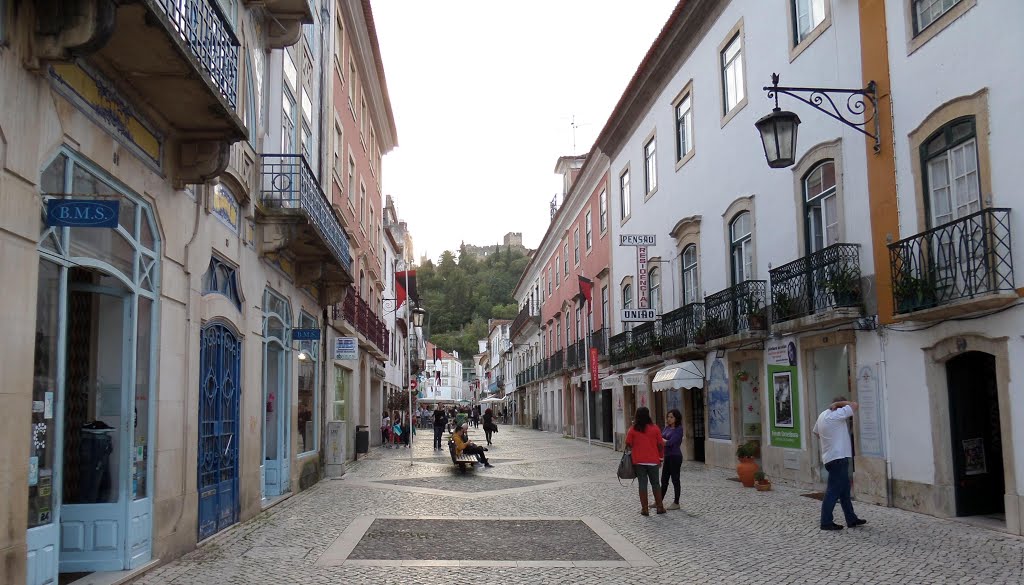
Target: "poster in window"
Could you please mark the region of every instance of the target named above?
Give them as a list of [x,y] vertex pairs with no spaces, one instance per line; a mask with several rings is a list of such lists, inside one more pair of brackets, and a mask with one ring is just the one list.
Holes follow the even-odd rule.
[[983,438],[974,438],[961,441],[964,453],[964,469],[965,475],[979,475],[987,473],[986,458]]
[[791,372],[777,372],[773,374],[773,384],[775,408],[774,413],[776,427],[792,428],[794,426],[793,419],[793,408],[792,393]]

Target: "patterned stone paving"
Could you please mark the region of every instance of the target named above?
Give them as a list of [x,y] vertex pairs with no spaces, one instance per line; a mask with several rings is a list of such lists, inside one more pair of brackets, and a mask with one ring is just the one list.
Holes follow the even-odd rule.
[[[488,456],[519,460],[488,470],[476,469],[464,478],[484,482],[505,479],[555,482],[494,491],[459,492],[381,483],[426,478],[450,482],[456,473],[446,452],[432,452],[429,439],[415,442],[410,465],[410,450],[373,449],[369,457],[347,466],[348,474],[341,480],[323,481],[209,540],[202,547],[139,578],[138,585],[363,584],[502,583],[631,584],[672,583],[729,584],[762,583],[797,584],[826,583],[959,585],[1024,583],[1024,539],[996,531],[901,510],[855,503],[858,514],[870,522],[861,528],[825,533],[816,527],[820,502],[800,495],[806,492],[777,481],[772,492],[757,492],[727,480],[735,473],[688,462],[682,469],[682,511],[640,517],[635,485],[620,486],[613,476],[620,453],[547,433],[504,426]],[[596,516],[610,529],[598,534],[617,551],[616,538],[647,554],[650,564],[622,555],[625,561],[477,561],[491,566],[474,566],[429,552],[419,555],[431,560],[346,560],[349,551],[333,551],[346,532],[354,533],[353,547],[376,521],[395,517],[461,519],[474,537],[459,541],[472,550],[504,547],[502,531],[477,535],[493,519],[555,518],[589,521]],[[563,542],[549,524],[546,529],[552,541]]]
[[[492,520],[484,519],[460,520],[376,519],[347,558],[354,559],[479,560],[557,560],[564,561],[597,560],[619,561],[624,559],[581,520]],[[454,543],[467,543],[469,546],[458,545]]]
[[473,476],[460,474],[447,477],[432,477],[391,480],[381,480],[374,483],[446,490],[462,492],[476,493],[540,485],[553,483],[553,480],[514,479],[481,475]]

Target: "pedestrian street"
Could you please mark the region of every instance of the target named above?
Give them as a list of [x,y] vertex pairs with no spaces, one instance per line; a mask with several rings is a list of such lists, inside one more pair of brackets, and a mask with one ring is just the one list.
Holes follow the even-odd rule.
[[[620,484],[614,474],[621,452],[554,434],[503,425],[487,454],[495,468],[477,467],[462,475],[452,464],[447,451],[433,452],[428,432],[420,429],[413,450],[372,448],[369,455],[349,464],[343,479],[325,480],[205,542],[199,548],[136,579],[137,585],[294,583],[335,584],[378,583],[824,583],[1022,583],[1024,539],[1001,532],[901,510],[855,503],[859,515],[869,521],[864,527],[825,533],[818,528],[819,501],[803,495],[807,490],[777,482],[771,492],[758,492],[730,479],[735,473],[688,462],[683,466],[681,510],[642,518],[635,484]],[[484,444],[482,430],[472,430],[471,439]]]

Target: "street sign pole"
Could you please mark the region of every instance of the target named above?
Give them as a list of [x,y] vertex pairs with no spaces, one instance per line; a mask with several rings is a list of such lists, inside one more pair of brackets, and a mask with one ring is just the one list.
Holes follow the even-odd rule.
[[[413,325],[411,319],[411,299],[408,294],[409,288],[409,268],[406,264],[405,277],[405,288],[407,296],[405,301],[406,307],[407,348],[408,352],[408,364],[410,375],[412,370],[412,347],[408,340],[412,337],[408,334]],[[409,462],[411,466],[414,464],[413,457],[414,448],[413,441],[412,400],[412,384],[410,380],[408,395],[408,413],[407,413],[409,424]]]

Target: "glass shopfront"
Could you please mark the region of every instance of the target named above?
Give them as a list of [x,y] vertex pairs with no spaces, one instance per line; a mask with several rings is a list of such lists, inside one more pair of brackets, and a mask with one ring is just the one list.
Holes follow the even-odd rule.
[[61,153],[43,171],[41,181],[43,199],[66,199],[117,202],[119,221],[115,227],[50,227],[44,219],[41,232],[31,417],[32,433],[29,454],[28,551],[28,584],[56,583],[58,572],[112,571],[136,567],[151,559],[152,507],[150,488],[153,471],[151,445],[154,412],[150,395],[154,382],[154,362],[159,248],[153,216],[147,204],[122,185],[70,151]]

